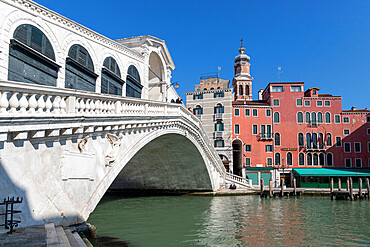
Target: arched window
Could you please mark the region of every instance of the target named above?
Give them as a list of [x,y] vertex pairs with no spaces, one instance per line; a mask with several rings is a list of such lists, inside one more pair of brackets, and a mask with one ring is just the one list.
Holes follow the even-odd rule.
[[243,85],[239,85],[239,95],[243,95]]
[[303,113],[302,112],[298,112],[297,115],[297,123],[303,123]]
[[211,86],[210,90],[214,90],[213,86],[212,88]]
[[318,143],[319,149],[323,149],[324,147],[324,139],[323,141],[324,138],[322,133],[319,133],[318,136]]
[[208,89],[206,88],[203,89],[204,91]]
[[327,141],[326,145],[328,146],[332,146],[332,135],[329,133],[325,134],[327,135],[326,139],[327,137],[326,143]]
[[280,153],[275,153],[275,165],[278,166],[281,164],[280,161]]
[[290,152],[288,152],[286,157],[287,163],[288,167],[289,166],[293,165],[292,161],[293,163],[292,153]]
[[111,57],[108,57],[104,60],[103,65],[102,71],[101,86],[101,92],[107,94],[120,95],[121,97],[122,93],[122,87],[124,83],[125,82],[121,79],[121,75],[120,70],[117,63],[115,59]]
[[87,50],[80,45],[76,44],[69,49],[68,56],[66,60],[66,72],[65,87],[68,88],[95,92],[95,82],[98,75],[94,73],[94,66],[91,58]]
[[321,166],[325,166],[325,154],[324,153],[320,153],[319,156],[319,165]]
[[281,145],[280,142],[280,134],[279,133],[275,133],[275,135],[274,142],[275,146],[280,146]]
[[331,121],[331,114],[328,112],[326,112],[325,115],[325,123],[329,123],[330,125]]
[[316,118],[316,114],[317,113],[313,112],[311,114],[311,122],[312,124],[316,124],[317,119]]
[[319,112],[317,113],[318,123],[323,123],[323,116],[322,112]]
[[35,26],[27,24],[19,25],[14,33],[13,37],[10,41],[9,50],[9,59],[8,80],[15,81],[37,84],[52,86],[56,86],[56,82],[60,66],[55,63],[55,56],[53,48],[49,40],[43,32]]
[[250,92],[249,87],[247,84],[246,88],[246,92],[244,93],[248,96],[250,94],[249,90]]
[[304,147],[304,137],[303,133],[299,133],[298,136],[298,146],[302,147],[303,145]]
[[311,122],[310,119],[310,114],[311,113],[307,112],[305,114],[305,123],[310,123]]
[[299,166],[304,166],[304,153],[299,153]]
[[313,148],[316,149],[317,147],[317,142],[318,138],[317,140],[317,135],[318,134],[314,133],[312,135],[312,140]]
[[193,109],[193,114],[196,115],[202,115],[203,113],[203,108],[199,105],[198,105],[194,108]]
[[327,166],[333,166],[333,157],[332,153],[327,153],[326,157],[327,155]]
[[312,166],[312,155],[313,154],[309,153],[307,155],[307,166]]
[[224,113],[224,108],[222,104],[218,103],[214,108],[214,114],[220,113]]
[[313,155],[313,164],[314,166],[318,166],[318,155],[319,154],[315,153]]
[[274,122],[275,123],[280,123],[280,116],[279,112],[274,112],[274,118],[273,116]]
[[129,97],[141,98],[141,94],[143,86],[141,84],[140,76],[138,71],[135,66],[131,65],[130,65],[128,69],[126,83],[126,96]]
[[306,135],[306,144],[307,148],[311,148],[311,135],[312,134],[308,133]]

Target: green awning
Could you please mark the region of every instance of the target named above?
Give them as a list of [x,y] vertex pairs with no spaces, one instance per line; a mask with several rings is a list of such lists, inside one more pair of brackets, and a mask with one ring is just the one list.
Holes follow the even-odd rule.
[[294,175],[303,176],[321,176],[332,177],[370,177],[370,169],[339,169],[319,168],[295,168],[293,169],[293,173]]
[[256,171],[269,170],[273,170],[273,168],[271,167],[247,167],[246,170],[248,171],[253,170],[251,171]]

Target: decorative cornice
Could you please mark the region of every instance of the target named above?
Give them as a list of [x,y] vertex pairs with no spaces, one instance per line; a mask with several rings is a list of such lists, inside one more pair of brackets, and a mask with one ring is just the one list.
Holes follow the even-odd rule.
[[185,92],[186,95],[192,95],[207,94],[211,93],[226,92],[230,92],[234,89],[232,88],[228,88],[226,89],[219,89],[209,90],[193,91]]

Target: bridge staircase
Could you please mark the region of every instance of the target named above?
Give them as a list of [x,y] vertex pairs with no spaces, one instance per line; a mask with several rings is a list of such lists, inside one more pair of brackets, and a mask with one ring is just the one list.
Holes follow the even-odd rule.
[[252,188],[252,181],[248,179],[242,177],[231,173],[225,172],[225,182],[227,186],[231,184],[235,184],[238,188]]

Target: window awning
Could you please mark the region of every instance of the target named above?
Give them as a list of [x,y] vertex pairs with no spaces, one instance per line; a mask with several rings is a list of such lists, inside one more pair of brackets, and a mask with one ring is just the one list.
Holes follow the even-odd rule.
[[303,176],[317,176],[336,177],[370,177],[370,169],[339,169],[319,168],[294,168],[293,171],[294,175]]

